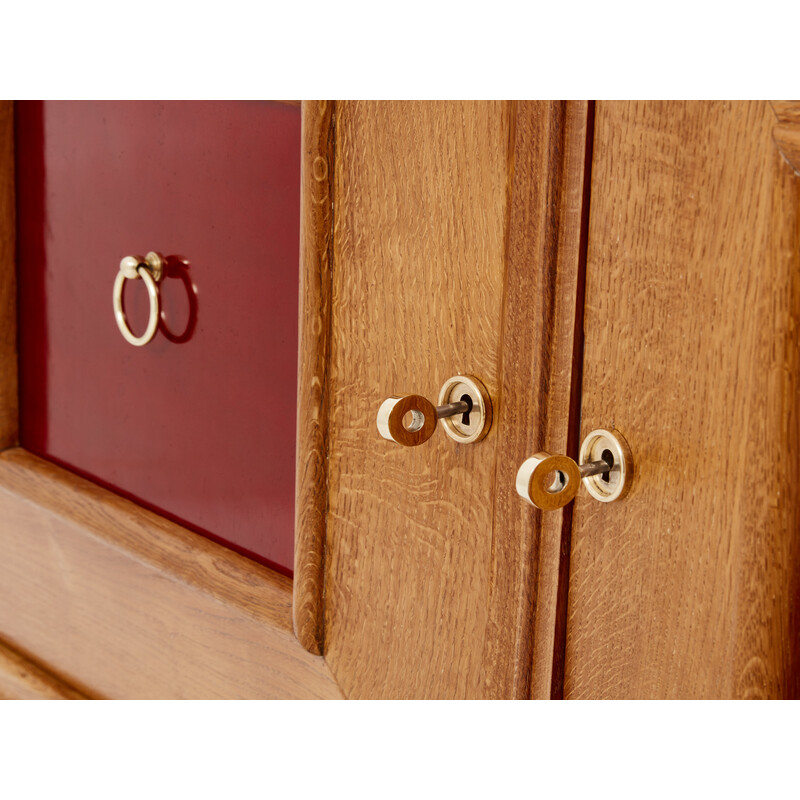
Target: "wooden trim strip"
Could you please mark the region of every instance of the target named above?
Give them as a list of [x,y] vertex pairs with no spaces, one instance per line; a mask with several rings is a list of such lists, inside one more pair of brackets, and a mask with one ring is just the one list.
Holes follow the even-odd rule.
[[291,580],[17,447],[0,455],[0,636],[13,648],[31,654],[41,663],[55,665],[66,681],[88,695],[105,698],[244,698],[338,698],[342,695],[321,658],[310,655],[296,641],[291,628]]
[[62,682],[51,674],[29,660],[16,651],[0,643],[0,699],[7,700],[65,700],[88,699],[85,695]]
[[[557,574],[552,562],[539,558],[540,580],[546,581],[545,573],[556,577],[557,583],[548,597],[555,604],[547,607],[537,607],[537,616],[540,626],[535,632],[536,649],[535,656],[543,662],[534,671],[535,680],[531,695],[534,700],[547,698],[548,678],[551,699],[563,699],[563,693],[568,606],[569,574],[574,503],[570,503],[563,511]],[[584,343],[584,322],[585,294],[594,128],[594,100],[587,104],[584,142],[583,195],[581,207],[581,220],[578,244],[578,271],[576,283],[572,365],[571,372],[572,382],[568,422],[568,436],[566,453],[577,460],[579,456]],[[544,660],[549,654],[552,660],[549,673]]]
[[497,427],[498,431],[489,614],[483,670],[483,692],[485,697],[504,698],[549,697],[557,626],[555,615],[564,510],[545,514],[522,503],[515,490],[516,471],[524,460],[539,450],[578,456],[570,451],[569,418],[573,389],[575,320],[578,294],[581,231],[589,103],[581,102],[516,102],[509,153],[509,197],[506,280],[501,344],[502,380]]
[[16,234],[15,225],[14,149],[13,101],[0,101],[0,450],[16,445],[18,441],[18,402],[15,245]]
[[333,221],[334,129],[334,103],[325,101],[302,101],[300,293],[296,500],[294,581],[295,585],[293,615],[295,633],[301,645],[312,653],[321,654],[324,647],[324,562],[327,508],[328,371],[330,348],[331,300],[331,256]]

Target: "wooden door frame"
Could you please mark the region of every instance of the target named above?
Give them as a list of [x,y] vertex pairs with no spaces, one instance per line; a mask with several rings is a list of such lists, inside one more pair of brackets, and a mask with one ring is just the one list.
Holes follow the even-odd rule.
[[204,698],[336,698],[342,696],[322,658],[301,648],[292,630],[292,580],[29,453],[19,446],[18,407],[13,101],[1,101],[0,110],[0,510],[0,697]]

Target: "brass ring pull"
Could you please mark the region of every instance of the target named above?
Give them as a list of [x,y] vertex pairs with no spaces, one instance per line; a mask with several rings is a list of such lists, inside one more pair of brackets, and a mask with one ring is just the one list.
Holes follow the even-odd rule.
[[[155,334],[160,314],[160,303],[157,283],[161,280],[164,270],[164,261],[162,256],[155,252],[149,252],[145,258],[138,256],[127,256],[121,260],[120,265],[113,288],[113,306],[116,323],[123,337],[131,344],[135,346],[142,346],[151,341]],[[133,280],[142,278],[147,290],[150,302],[150,312],[147,328],[141,336],[135,336],[130,329],[122,305],[122,295],[125,281],[129,279]]]

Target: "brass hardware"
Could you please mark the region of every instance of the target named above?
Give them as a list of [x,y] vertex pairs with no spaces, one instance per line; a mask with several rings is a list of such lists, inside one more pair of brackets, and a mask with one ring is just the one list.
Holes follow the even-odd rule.
[[[142,346],[151,341],[156,331],[160,314],[158,289],[156,284],[162,279],[164,272],[164,259],[159,253],[149,252],[146,257],[136,256],[127,256],[121,260],[120,265],[113,288],[113,304],[115,319],[119,329],[126,341],[135,346]],[[150,305],[150,313],[147,327],[144,333],[138,337],[133,334],[128,326],[126,317],[122,307],[122,295],[125,281],[129,279],[134,280],[138,278],[142,279],[149,295]]]
[[584,440],[579,455],[580,465],[567,456],[540,452],[523,462],[518,471],[516,481],[516,490],[523,499],[542,510],[553,510],[564,506],[574,499],[582,482],[591,496],[603,502],[610,502],[622,498],[629,491],[633,475],[633,461],[631,451],[626,441],[618,431],[598,429],[591,432]]
[[416,446],[428,441],[435,431],[437,419],[441,421],[448,435],[456,441],[467,444],[482,439],[488,431],[492,420],[491,403],[487,391],[481,382],[470,376],[456,376],[445,383],[439,395],[439,405],[435,406],[427,399],[419,395],[392,396],[384,401],[378,410],[377,425],[380,435],[389,440],[407,446]]
[[610,460],[613,466],[602,474],[591,474],[584,477],[584,484],[590,495],[601,502],[611,502],[623,498],[630,489],[633,476],[633,460],[631,451],[626,441],[618,431],[614,430],[597,429],[592,431],[585,437],[580,450],[579,459],[581,463],[603,461]]
[[456,442],[464,444],[479,441],[487,435],[492,425],[492,404],[486,387],[474,376],[457,375],[447,380],[441,388],[438,399],[439,407],[456,403],[467,403],[469,408],[467,413],[458,413],[441,417],[442,424],[447,435]]

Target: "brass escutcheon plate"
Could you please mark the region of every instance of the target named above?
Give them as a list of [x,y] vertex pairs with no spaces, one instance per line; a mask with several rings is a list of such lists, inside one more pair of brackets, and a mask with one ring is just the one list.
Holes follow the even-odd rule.
[[440,406],[459,401],[468,396],[473,406],[468,415],[468,423],[464,422],[464,415],[460,414],[454,416],[441,418],[440,421],[447,435],[456,442],[465,444],[480,441],[488,434],[492,423],[492,407],[490,398],[485,386],[477,378],[467,375],[456,375],[445,382],[440,391],[437,405]]
[[590,432],[584,439],[580,450],[579,459],[580,464],[608,459],[609,453],[613,461],[613,467],[608,473],[589,476],[583,479],[584,486],[593,498],[602,502],[612,502],[623,498],[630,490],[634,472],[632,452],[624,437],[615,429],[597,429]]

